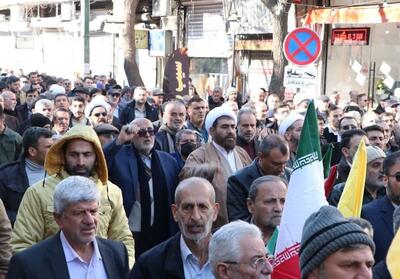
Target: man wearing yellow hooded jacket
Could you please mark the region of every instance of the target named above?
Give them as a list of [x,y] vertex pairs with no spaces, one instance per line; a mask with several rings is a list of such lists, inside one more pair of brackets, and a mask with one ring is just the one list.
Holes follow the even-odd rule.
[[128,250],[130,268],[134,263],[134,242],[123,207],[121,191],[117,186],[108,181],[108,172],[104,156],[99,139],[91,127],[80,125],[72,128],[59,139],[49,150],[45,160],[46,177],[41,181],[28,188],[22,200],[14,227],[11,243],[14,253],[18,252],[57,233],[59,228],[53,216],[53,196],[56,185],[62,180],[72,175],[79,175],[88,177],[95,182],[101,193],[101,200],[99,212],[99,223],[97,229],[97,235],[104,238],[123,242]]

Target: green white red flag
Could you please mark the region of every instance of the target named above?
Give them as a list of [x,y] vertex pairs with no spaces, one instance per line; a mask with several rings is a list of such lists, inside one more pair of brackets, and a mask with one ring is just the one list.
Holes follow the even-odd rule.
[[314,102],[311,102],[307,111],[299,142],[295,161],[293,165],[293,170],[290,180],[279,231],[275,252],[275,258],[273,264],[274,268],[272,276],[272,279],[282,279],[301,278],[300,274],[299,253],[302,231],[305,220],[313,213],[319,210],[320,207],[327,204],[324,191],[324,177],[322,157],[320,146],[316,112]]

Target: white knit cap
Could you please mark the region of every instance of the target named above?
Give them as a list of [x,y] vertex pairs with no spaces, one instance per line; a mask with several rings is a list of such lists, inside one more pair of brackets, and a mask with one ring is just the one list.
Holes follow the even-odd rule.
[[386,155],[383,150],[376,146],[373,146],[371,145],[366,147],[367,155],[367,163],[369,163],[374,160],[380,158],[386,158]]
[[106,111],[108,113],[110,111],[111,107],[104,99],[104,96],[98,96],[95,96],[87,105],[85,109],[85,117],[87,117],[88,118],[92,112],[94,108],[99,107],[103,107]]
[[284,135],[288,128],[294,124],[297,120],[304,120],[304,116],[303,116],[300,114],[293,112],[292,112],[283,120],[279,126],[279,133],[280,135]]
[[214,122],[219,118],[223,116],[229,117],[233,119],[236,125],[237,121],[237,119],[236,115],[232,110],[225,106],[224,107],[220,106],[213,109],[207,114],[205,122],[205,128],[208,133],[210,133],[209,129],[213,126]]
[[60,94],[64,94],[66,93],[65,88],[57,84],[52,84],[49,89],[49,92],[54,96]]

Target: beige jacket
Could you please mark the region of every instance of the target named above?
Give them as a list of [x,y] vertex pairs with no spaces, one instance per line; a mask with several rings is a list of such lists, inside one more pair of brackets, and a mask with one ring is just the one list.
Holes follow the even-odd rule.
[[23,198],[18,211],[11,242],[13,252],[18,252],[28,247],[57,233],[59,228],[54,219],[53,214],[53,196],[55,187],[58,183],[69,175],[64,169],[64,145],[69,141],[73,139],[81,139],[93,143],[97,157],[96,168],[96,173],[89,178],[95,182],[99,189],[101,194],[101,200],[99,212],[99,221],[97,229],[97,235],[104,238],[123,242],[128,251],[130,266],[132,267],[134,263],[134,242],[123,207],[122,194],[119,188],[115,185],[108,181],[108,174],[106,164],[99,140],[93,129],[87,126],[77,126],[72,128],[53,145],[46,156],[45,167],[48,177],[28,188]]
[[0,200],[0,279],[4,279],[7,272],[8,266],[9,261],[11,257],[11,249],[10,242],[12,229],[11,224],[6,213],[6,210],[1,199]]
[[[227,180],[233,173],[229,168],[226,161],[212,143],[208,143],[192,152],[187,159],[183,168],[180,173],[180,177],[188,177],[193,173],[192,169],[197,167],[202,164],[216,164],[217,166],[212,182],[216,193],[216,200],[220,205],[220,211],[216,221],[214,223],[214,228],[217,228],[227,223],[228,223],[227,202]],[[233,151],[235,156],[237,170],[239,170],[247,165],[251,163],[251,159],[245,150],[240,147],[236,146]]]

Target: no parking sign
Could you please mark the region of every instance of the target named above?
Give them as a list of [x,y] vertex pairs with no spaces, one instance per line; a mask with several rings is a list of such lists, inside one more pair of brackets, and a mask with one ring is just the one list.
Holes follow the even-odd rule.
[[321,41],[317,33],[312,30],[308,28],[301,27],[294,30],[287,35],[284,41],[284,53],[287,59],[294,64],[302,66],[311,64],[317,60],[320,54],[321,50]]

